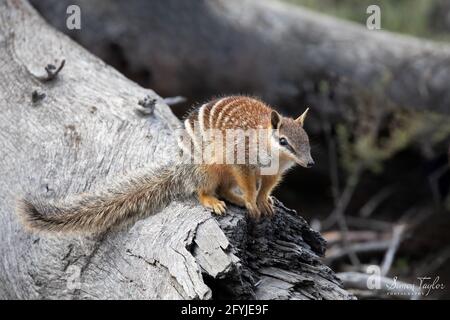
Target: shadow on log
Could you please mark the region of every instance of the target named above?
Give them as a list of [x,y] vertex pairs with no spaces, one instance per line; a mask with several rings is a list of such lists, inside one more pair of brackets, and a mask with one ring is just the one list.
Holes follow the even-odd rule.
[[[69,194],[91,191],[117,177],[142,168],[170,163],[178,149],[173,132],[180,124],[160,97],[150,90],[140,87],[46,24],[26,1],[0,0],[0,100],[3,104],[0,113],[0,165],[2,180],[0,187],[0,299],[168,299],[252,298],[275,299],[342,299],[353,298],[342,287],[332,271],[321,263],[319,257],[325,250],[324,240],[297,214],[277,204],[278,215],[272,221],[248,222],[242,209],[232,208],[224,218],[216,219],[193,199],[175,201],[159,213],[137,222],[127,229],[106,234],[99,238],[54,236],[41,236],[25,232],[14,214],[15,198],[30,193],[48,197],[62,197]],[[152,113],[136,112],[144,102],[153,99],[154,108]],[[42,78],[51,71],[52,79]]]
[[345,291],[337,288],[340,284],[331,269],[323,265],[319,258],[324,254],[326,247],[326,242],[319,234],[311,229],[303,218],[294,211],[286,208],[277,200],[276,205],[277,212],[273,219],[266,219],[258,223],[252,221],[245,218],[245,210],[236,209],[219,219],[219,223],[232,245],[232,252],[241,260],[237,267],[237,271],[228,275],[223,279],[213,281],[211,286],[216,288],[217,297],[222,298],[290,299],[333,299],[352,298]]

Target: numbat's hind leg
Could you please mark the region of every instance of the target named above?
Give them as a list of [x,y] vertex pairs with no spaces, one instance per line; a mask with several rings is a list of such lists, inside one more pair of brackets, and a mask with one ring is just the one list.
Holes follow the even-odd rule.
[[203,166],[204,172],[208,174],[207,185],[202,186],[201,188],[197,190],[197,193],[199,201],[205,208],[212,210],[215,214],[222,215],[226,210],[226,206],[225,202],[218,199],[215,195],[216,191],[218,187],[221,183],[222,176],[220,173],[220,167],[207,165]]
[[235,193],[230,187],[221,187],[218,192],[220,197],[229,202],[233,204],[241,207],[245,207],[245,202],[243,198]]

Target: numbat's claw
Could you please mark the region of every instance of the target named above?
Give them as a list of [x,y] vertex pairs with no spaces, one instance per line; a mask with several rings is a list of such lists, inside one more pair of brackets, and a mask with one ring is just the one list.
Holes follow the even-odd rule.
[[268,216],[270,217],[274,215],[273,201],[272,200],[269,196],[268,198],[263,199],[259,199],[258,203],[258,207],[260,211],[261,211],[263,215]]

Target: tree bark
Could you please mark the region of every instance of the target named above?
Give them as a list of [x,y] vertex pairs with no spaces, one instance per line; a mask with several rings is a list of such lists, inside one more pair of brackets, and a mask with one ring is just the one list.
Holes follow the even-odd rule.
[[[322,264],[320,258],[325,249],[325,241],[296,213],[277,203],[277,215],[272,221],[266,220],[256,223],[246,219],[244,210],[232,206],[223,218],[218,219],[200,206],[195,199],[175,201],[161,212],[139,221],[125,230],[108,233],[99,237],[41,236],[25,232],[14,213],[15,198],[29,192],[47,197],[57,197],[92,190],[124,174],[150,165],[155,166],[170,162],[177,150],[173,129],[180,124],[160,97],[151,90],[140,87],[46,24],[30,5],[22,0],[0,0],[0,167],[2,180],[0,187],[0,299],[201,299],[220,298],[345,299],[353,297],[341,288],[341,283],[330,269]],[[153,113],[141,114],[138,101],[146,97],[155,100]]]
[[[183,95],[197,100],[217,94],[243,92],[257,95],[293,114],[299,114],[309,103],[313,111],[320,111],[330,119],[336,119],[348,109],[348,98],[364,92],[370,96],[386,98],[389,102],[378,103],[377,108],[393,107],[449,113],[450,95],[447,85],[450,81],[450,46],[378,30],[370,31],[361,26],[323,15],[295,6],[275,1],[207,0],[188,2],[181,0],[155,1],[138,0],[113,2],[100,0],[40,0],[33,2],[50,22],[73,37],[92,52],[121,69],[144,85],[152,88],[162,95]],[[65,9],[69,3],[79,4],[82,12],[82,30],[69,31],[65,26]],[[324,104],[320,98],[325,88],[333,103]]]

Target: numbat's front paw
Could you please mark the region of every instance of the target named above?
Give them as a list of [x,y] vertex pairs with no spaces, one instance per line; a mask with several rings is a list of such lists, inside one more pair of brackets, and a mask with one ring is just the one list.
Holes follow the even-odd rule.
[[269,216],[273,216],[275,212],[273,206],[273,201],[271,197],[269,196],[270,197],[266,197],[258,199],[257,204],[259,209],[263,215]]
[[217,200],[217,202],[211,204],[210,207],[210,208],[215,214],[220,215],[224,214],[226,211],[226,205],[224,201]]
[[201,204],[206,208],[212,210],[214,214],[220,215],[224,214],[226,211],[226,205],[224,201],[220,201],[220,200],[214,197],[202,197],[200,200]]

